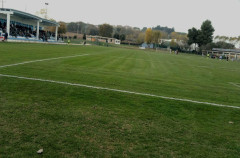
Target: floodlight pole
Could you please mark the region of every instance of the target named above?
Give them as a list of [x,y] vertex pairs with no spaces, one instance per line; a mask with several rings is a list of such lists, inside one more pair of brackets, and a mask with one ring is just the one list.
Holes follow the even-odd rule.
[[48,12],[48,7],[49,3],[45,3],[46,7],[46,13],[45,17],[47,20]]
[[2,2],[2,8],[4,8],[4,2],[6,1],[2,0],[1,0]]

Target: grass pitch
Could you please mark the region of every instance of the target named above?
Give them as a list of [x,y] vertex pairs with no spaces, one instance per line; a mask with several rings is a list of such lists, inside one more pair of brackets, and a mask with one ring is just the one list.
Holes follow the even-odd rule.
[[[0,77],[0,157],[40,157],[35,153],[40,147],[44,149],[43,157],[183,157],[238,157],[240,153],[240,110],[236,109],[212,106],[157,98],[74,86],[12,78]],[[0,74],[12,75],[33,78],[82,84],[158,95],[235,106],[240,106],[239,96],[240,92],[240,62],[229,62],[209,59],[199,56],[182,54],[178,55],[161,52],[150,52],[138,50],[89,46],[44,45],[33,44],[0,43],[0,66],[36,60],[86,54],[90,55],[71,58],[38,62],[0,68]]]

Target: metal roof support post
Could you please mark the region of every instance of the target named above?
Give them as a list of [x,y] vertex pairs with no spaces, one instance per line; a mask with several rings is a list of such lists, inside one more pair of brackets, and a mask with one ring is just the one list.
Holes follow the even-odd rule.
[[37,26],[36,39],[39,40],[39,21],[37,21]]
[[55,39],[56,42],[58,39],[58,26],[56,26]]
[[1,15],[2,14],[6,14],[7,16],[7,21],[6,28],[7,26],[6,31],[10,36],[10,23],[11,15],[14,13],[11,11],[2,11],[0,10]]
[[7,13],[7,30],[6,30],[9,36],[10,34],[10,13]]
[[37,26],[36,39],[39,40],[39,32],[40,22],[43,22],[40,20],[37,21]]

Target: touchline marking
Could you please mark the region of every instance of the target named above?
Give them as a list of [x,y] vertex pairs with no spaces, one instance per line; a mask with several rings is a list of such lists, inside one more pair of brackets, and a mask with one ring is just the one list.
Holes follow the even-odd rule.
[[233,85],[240,88],[240,85],[237,84],[232,82],[229,82],[229,84]]
[[52,58],[44,59],[29,61],[28,61],[20,63],[6,65],[0,66],[0,68],[2,68],[14,66],[26,64],[32,63],[45,61],[54,60],[60,59],[73,58],[75,57],[86,56],[90,54],[83,54],[81,55],[68,56],[62,57]]
[[50,80],[41,79],[35,78],[22,77],[18,76],[8,75],[0,74],[1,77],[5,77],[21,79],[36,81],[47,82],[51,83],[55,83],[59,84],[68,85],[82,87],[90,88],[95,89],[111,91],[116,92],[132,94],[144,96],[148,96],[152,97],[165,99],[169,100],[173,100],[187,102],[195,103],[200,104],[210,105],[212,106],[223,107],[236,109],[240,109],[240,107],[233,106],[220,104],[205,102],[191,100],[187,99],[183,99],[171,97],[168,97],[151,94],[145,93],[134,92],[132,91],[122,90],[109,88],[101,87],[86,85],[73,83],[65,82]]

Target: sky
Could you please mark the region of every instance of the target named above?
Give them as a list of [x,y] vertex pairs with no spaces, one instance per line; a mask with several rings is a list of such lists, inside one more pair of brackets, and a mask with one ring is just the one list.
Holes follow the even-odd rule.
[[214,35],[236,36],[240,36],[240,22],[239,18],[240,12],[240,0],[149,0],[145,1],[139,0],[5,0],[4,7],[6,8],[10,8],[28,12],[34,14],[42,8],[46,8],[45,3],[49,3],[48,10],[48,16],[58,21],[72,22],[81,21],[97,25],[100,24],[107,23],[113,25],[125,25],[142,28],[143,27],[151,27],[159,25],[163,26],[174,27],[176,32],[187,32],[187,30],[193,27],[200,28],[203,21],[207,20],[211,20],[215,30]]

